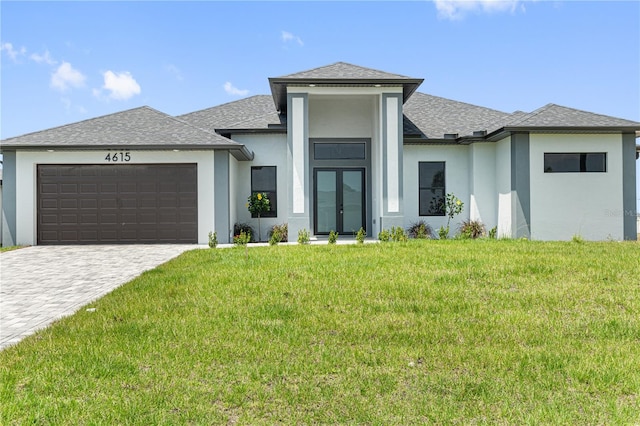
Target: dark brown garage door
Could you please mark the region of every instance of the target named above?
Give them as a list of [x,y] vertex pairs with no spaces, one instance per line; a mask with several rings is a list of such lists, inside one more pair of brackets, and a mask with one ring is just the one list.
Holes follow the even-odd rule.
[[197,164],[154,164],[149,165],[39,165],[37,170],[38,178],[38,244],[101,244],[124,243],[197,243]]

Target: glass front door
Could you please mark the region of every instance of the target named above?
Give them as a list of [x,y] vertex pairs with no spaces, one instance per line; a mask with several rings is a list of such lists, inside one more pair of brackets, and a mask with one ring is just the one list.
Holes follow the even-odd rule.
[[316,168],[314,172],[314,216],[315,234],[321,235],[326,234],[333,230],[341,234],[355,234],[361,227],[365,227],[365,207],[364,169],[326,169]]

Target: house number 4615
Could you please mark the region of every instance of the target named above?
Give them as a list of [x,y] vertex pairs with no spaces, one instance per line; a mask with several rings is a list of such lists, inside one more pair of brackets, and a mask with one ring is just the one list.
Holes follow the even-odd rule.
[[130,153],[128,151],[126,152],[122,152],[108,153],[105,158],[105,161],[110,162],[129,162],[131,159]]

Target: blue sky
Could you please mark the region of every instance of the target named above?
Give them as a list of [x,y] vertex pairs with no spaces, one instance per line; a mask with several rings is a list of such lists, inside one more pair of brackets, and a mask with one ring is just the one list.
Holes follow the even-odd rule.
[[0,61],[0,135],[1,139],[144,105],[175,115],[194,111],[252,95],[269,93],[268,79],[340,61],[425,79],[419,91],[509,112],[517,110],[531,111],[550,102],[640,122],[640,1],[552,1],[440,0],[401,2],[214,2],[0,2]]

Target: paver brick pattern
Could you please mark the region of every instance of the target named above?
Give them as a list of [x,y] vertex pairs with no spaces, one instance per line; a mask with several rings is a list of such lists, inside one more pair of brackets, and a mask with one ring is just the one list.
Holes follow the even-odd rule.
[[201,247],[196,245],[102,245],[98,246],[33,246],[0,254],[0,350],[19,341],[56,320],[72,313],[139,275],[179,255],[184,251]]

